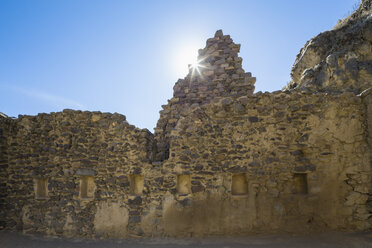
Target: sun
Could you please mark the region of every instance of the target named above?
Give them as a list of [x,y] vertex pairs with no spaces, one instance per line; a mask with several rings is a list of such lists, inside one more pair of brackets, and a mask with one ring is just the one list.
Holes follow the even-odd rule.
[[196,70],[200,67],[200,62],[197,57],[200,46],[199,46],[195,44],[189,44],[178,47],[174,53],[173,66],[175,74],[176,74],[181,78],[185,76],[189,73],[189,69]]
[[188,65],[190,69],[195,70],[196,70],[200,67],[201,67],[200,61],[198,60],[197,60],[192,63]]
[[196,76],[201,76],[199,77],[203,78],[201,69],[206,67],[201,64],[202,60],[202,59],[199,60],[195,61],[194,63],[189,65],[189,72],[191,72],[191,78],[195,77]]

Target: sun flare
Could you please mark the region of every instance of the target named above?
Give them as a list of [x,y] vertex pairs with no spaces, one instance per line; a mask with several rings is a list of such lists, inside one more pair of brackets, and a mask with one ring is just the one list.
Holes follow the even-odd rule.
[[189,63],[189,68],[194,69],[198,68],[200,65],[199,61],[196,61],[194,62],[190,64]]
[[191,69],[191,77],[198,76],[198,75],[202,77],[203,77],[201,71],[202,68],[206,68],[200,63],[204,60],[200,59],[198,60],[192,64],[189,65],[189,72]]
[[188,45],[182,46],[178,49],[176,51],[174,55],[175,55],[173,61],[173,65],[175,73],[180,77],[183,77],[187,75],[189,71],[189,69],[196,70],[200,67],[200,62],[197,57],[200,46],[193,44],[195,45]]

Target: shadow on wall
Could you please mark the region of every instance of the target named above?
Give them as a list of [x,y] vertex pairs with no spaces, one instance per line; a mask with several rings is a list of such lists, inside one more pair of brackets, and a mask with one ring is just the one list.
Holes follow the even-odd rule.
[[236,196],[228,197],[224,194],[218,193],[202,193],[194,195],[192,198],[188,196],[176,196],[168,195],[163,202],[163,217],[165,233],[170,236],[196,236],[236,234],[244,234],[249,232],[256,224],[256,194],[252,185],[251,194],[242,196]]
[[116,238],[125,237],[127,232],[127,228],[129,216],[128,210],[120,206],[120,203],[112,203],[102,202],[98,205],[96,214],[94,220],[94,224],[96,232],[98,237],[105,237]]

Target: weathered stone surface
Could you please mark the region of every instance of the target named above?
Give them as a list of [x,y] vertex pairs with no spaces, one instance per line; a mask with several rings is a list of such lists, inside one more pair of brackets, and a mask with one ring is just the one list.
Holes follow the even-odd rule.
[[94,229],[97,234],[97,236],[109,238],[117,238],[126,236],[128,222],[130,221],[130,217],[128,220],[128,210],[124,207],[120,207],[121,203],[100,202],[94,217]]
[[339,22],[334,29],[322,33],[308,41],[298,54],[291,72],[292,80],[284,89],[300,88],[315,91],[351,91],[357,93],[371,87],[372,77],[372,45],[371,40],[372,20],[371,16],[372,12],[372,2],[369,0],[363,0],[359,8],[350,16]]

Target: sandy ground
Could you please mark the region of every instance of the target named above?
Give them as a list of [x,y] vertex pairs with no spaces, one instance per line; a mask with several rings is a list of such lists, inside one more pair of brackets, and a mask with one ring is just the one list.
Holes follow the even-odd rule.
[[47,238],[25,235],[16,232],[0,231],[0,248],[19,248],[23,247],[32,248],[102,248],[158,248],[162,247],[169,248],[173,247],[188,248],[241,248],[246,247],[251,248],[275,248],[279,247],[292,248],[313,247],[326,248],[331,247],[344,248],[357,248],[372,247],[372,232],[362,233],[332,233],[314,234],[306,236],[280,235],[261,236],[233,238],[221,238],[187,239],[162,238],[150,239],[131,239],[109,240],[93,240],[71,239]]

